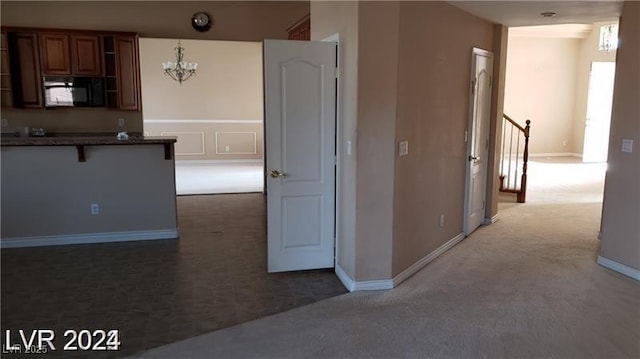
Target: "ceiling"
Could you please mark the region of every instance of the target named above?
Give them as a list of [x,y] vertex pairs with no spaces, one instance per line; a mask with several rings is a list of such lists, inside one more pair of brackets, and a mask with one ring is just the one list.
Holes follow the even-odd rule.
[[[621,13],[623,1],[614,0],[602,1],[555,1],[548,0],[544,1],[447,1],[452,5],[478,16],[496,23],[500,23],[509,27],[574,23],[587,24],[603,21],[618,20]],[[543,12],[556,12],[557,16],[546,18],[539,15]]]

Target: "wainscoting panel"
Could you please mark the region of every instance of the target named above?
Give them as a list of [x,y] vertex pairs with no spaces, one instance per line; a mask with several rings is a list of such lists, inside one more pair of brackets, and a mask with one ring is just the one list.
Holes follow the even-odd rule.
[[257,136],[256,132],[216,132],[215,137],[215,142],[216,154],[221,155],[237,154],[244,155],[253,155],[257,154]]
[[177,141],[175,145],[175,156],[184,155],[205,155],[205,136],[204,131],[186,132],[168,132],[161,132],[160,135],[163,136],[173,136],[177,137]]
[[175,146],[176,160],[182,161],[187,160],[212,161],[263,160],[263,120],[193,119],[145,119],[143,132],[149,136],[177,136],[177,142]]

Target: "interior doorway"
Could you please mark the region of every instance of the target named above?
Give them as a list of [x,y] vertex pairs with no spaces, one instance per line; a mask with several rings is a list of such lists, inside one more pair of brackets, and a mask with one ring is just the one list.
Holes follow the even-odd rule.
[[471,75],[472,81],[470,89],[470,110],[468,132],[466,137],[468,158],[466,176],[464,231],[465,235],[469,235],[484,222],[486,199],[486,187],[488,164],[490,122],[491,88],[493,65],[493,53],[474,47],[472,55],[472,64]]
[[615,72],[615,62],[592,62],[589,81],[587,107],[587,116],[585,126],[585,131],[583,153],[583,162],[607,162],[607,157],[612,106],[613,91]]
[[[176,193],[180,195],[261,192],[264,188],[263,165],[263,93],[262,44],[258,42],[140,38],[140,67],[142,92],[144,108],[143,115],[144,134],[151,136],[172,136],[178,138],[175,146],[176,164]],[[168,61],[175,61],[179,46],[186,62],[197,63],[196,73],[187,80],[179,82],[166,75],[162,64]]]

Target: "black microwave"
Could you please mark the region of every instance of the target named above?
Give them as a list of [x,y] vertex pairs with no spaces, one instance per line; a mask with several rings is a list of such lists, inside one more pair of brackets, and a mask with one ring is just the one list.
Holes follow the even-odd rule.
[[72,77],[45,76],[43,80],[45,107],[106,107],[104,78],[95,77]]

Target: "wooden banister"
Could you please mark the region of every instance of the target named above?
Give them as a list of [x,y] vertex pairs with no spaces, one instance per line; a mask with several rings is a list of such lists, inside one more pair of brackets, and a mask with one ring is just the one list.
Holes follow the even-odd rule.
[[[520,131],[525,132],[525,128],[524,128],[515,121],[505,114],[502,116],[514,126],[520,130]],[[529,125],[530,121],[531,120],[527,120],[527,126]]]
[[[500,177],[499,190],[502,192],[513,193],[517,194],[517,203],[524,203],[526,199],[527,175],[528,160],[529,154],[530,120],[525,121],[526,125],[522,126],[505,114],[503,114],[504,123],[503,124],[502,155],[500,169]],[[520,157],[520,140],[524,137],[524,148],[522,154],[522,170],[519,187],[517,182],[519,155]],[[508,148],[508,154],[504,154],[507,148],[507,128],[510,124]],[[515,173],[512,177],[512,167]],[[514,140],[514,131],[517,132]],[[515,153],[512,151],[515,144]],[[511,165],[515,162],[515,165]]]

